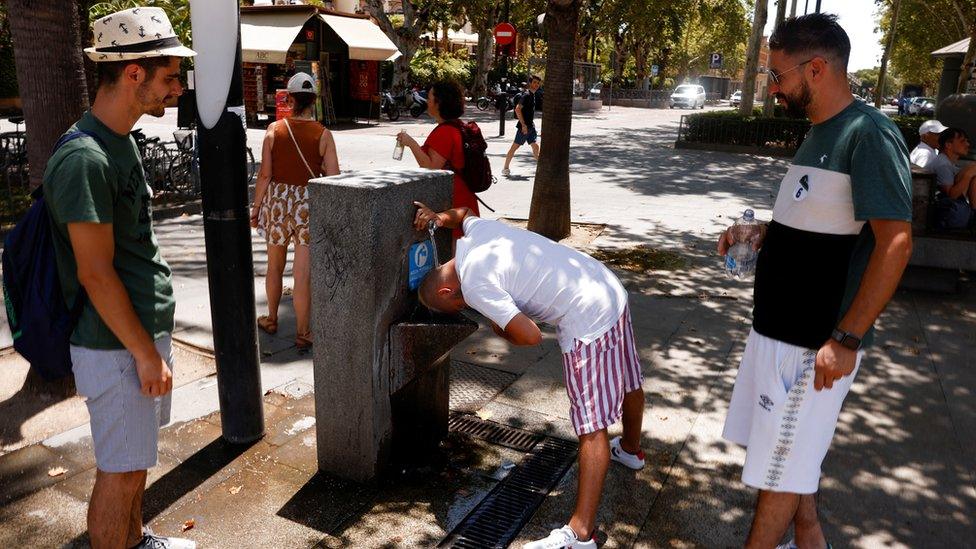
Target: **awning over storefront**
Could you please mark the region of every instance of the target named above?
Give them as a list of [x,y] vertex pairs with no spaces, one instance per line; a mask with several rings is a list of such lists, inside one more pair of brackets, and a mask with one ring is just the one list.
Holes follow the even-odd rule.
[[309,11],[288,12],[242,13],[241,18],[241,32],[242,58],[243,62],[282,64],[286,63],[286,54],[307,20],[315,15],[315,11]]
[[[456,31],[452,29],[448,29],[448,42],[452,44],[467,46],[477,46],[479,37],[478,33],[466,33],[462,31]],[[426,33],[421,35],[421,38],[433,40],[440,38],[441,34],[439,34],[435,37],[432,33]]]
[[400,56],[399,51],[395,45],[382,31],[378,26],[368,19],[319,14],[319,16],[326,22],[347,45],[349,49],[349,59],[354,60],[383,61]]

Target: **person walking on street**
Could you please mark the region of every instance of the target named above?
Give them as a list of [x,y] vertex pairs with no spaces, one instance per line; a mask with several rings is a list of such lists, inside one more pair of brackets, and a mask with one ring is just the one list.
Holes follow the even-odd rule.
[[131,129],[142,115],[164,116],[166,102],[181,95],[180,60],[196,54],[179,43],[163,9],[138,7],[105,16],[94,23],[95,44],[84,51],[98,66],[98,88],[92,108],[65,134],[83,137],[63,142],[50,159],[43,178],[43,189],[50,215],[55,254],[66,305],[70,305],[82,294],[85,303],[71,338],[70,356],[78,393],[87,400],[97,472],[87,514],[88,536],[94,549],[139,547],[194,548],[192,540],[157,537],[142,525],[142,502],[148,468],[157,465],[159,427],[169,421],[173,373],[171,346],[175,307],[171,270],[161,256],[152,223],[150,193]]
[[[428,95],[428,112],[438,124],[428,136],[422,146],[415,139],[405,132],[400,132],[397,137],[399,143],[410,149],[420,167],[430,169],[450,169],[454,171],[453,186],[453,207],[468,207],[475,215],[479,215],[478,199],[461,176],[461,171],[465,166],[463,141],[459,121],[464,112],[464,90],[456,82],[442,81],[434,84],[430,87]],[[460,227],[454,229],[453,236],[455,241],[463,235]]]
[[[574,513],[565,526],[554,530],[545,538],[526,544],[524,549],[596,549],[593,533],[605,479],[611,459],[632,470],[642,469],[646,460],[640,444],[644,408],[643,377],[631,322],[627,291],[608,268],[588,255],[526,230],[474,216],[468,208],[457,208],[438,213],[417,202],[418,209],[414,222],[417,230],[424,230],[430,222],[448,229],[463,225],[464,237],[457,241],[455,258],[432,270],[422,281],[418,294],[423,305],[436,312],[455,314],[468,305],[489,319],[495,333],[515,345],[539,345],[543,337],[536,322],[547,322],[557,327],[570,406],[569,417],[580,442],[578,491]],[[609,439],[607,429],[622,419],[624,435]]]
[[300,72],[292,76],[287,85],[292,115],[269,125],[264,138],[261,166],[257,178],[250,222],[266,240],[268,261],[265,282],[269,314],[260,316],[257,320],[260,330],[272,335],[278,332],[279,307],[283,289],[283,279],[289,243],[294,242],[293,276],[294,280],[293,302],[296,316],[296,347],[301,351],[307,351],[312,345],[310,322],[311,294],[310,285],[309,216],[307,184],[309,180],[323,175],[330,176],[339,174],[339,165],[334,139],[330,131],[313,118],[316,94],[312,77],[306,73]]
[[538,160],[540,148],[537,142],[538,136],[534,121],[535,104],[536,98],[535,94],[542,84],[542,78],[533,74],[527,89],[523,92],[519,101],[515,108],[515,113],[518,120],[514,140],[506,156],[502,173],[506,177],[511,176],[510,165],[516,151],[523,145],[527,143],[531,146],[534,158]]
[[[851,43],[834,15],[819,13],[788,19],[778,25],[770,37],[769,89],[792,116],[808,116],[813,125],[781,183],[770,222],[761,241],[755,274],[753,323],[739,368],[722,437],[747,448],[742,481],[759,491],[752,524],[745,547],[771,549],[778,546],[792,522],[796,537],[780,547],[828,548],[818,516],[816,498],[823,459],[828,451],[843,402],[854,380],[866,346],[872,344],[872,326],[893,295],[911,254],[911,177],[907,147],[897,126],[877,109],[853,99],[846,76]],[[734,242],[731,229],[721,236],[717,250],[724,255]]]

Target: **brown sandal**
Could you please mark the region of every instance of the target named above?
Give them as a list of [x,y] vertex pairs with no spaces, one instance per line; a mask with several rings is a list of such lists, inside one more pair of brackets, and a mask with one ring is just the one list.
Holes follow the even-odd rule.
[[273,319],[266,315],[262,315],[257,318],[257,324],[260,329],[266,333],[272,335],[276,334],[278,330],[278,323],[276,319]]
[[306,351],[310,350],[313,344],[311,337],[311,332],[307,332],[303,334],[298,334],[295,341],[296,347],[299,351]]

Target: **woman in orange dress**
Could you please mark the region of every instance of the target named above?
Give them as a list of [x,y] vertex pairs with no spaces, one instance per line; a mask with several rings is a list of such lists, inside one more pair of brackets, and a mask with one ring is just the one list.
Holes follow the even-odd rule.
[[[411,150],[420,167],[431,169],[449,169],[454,171],[453,188],[453,207],[469,207],[475,215],[480,215],[477,198],[464,181],[460,174],[464,166],[464,153],[460,129],[448,123],[461,118],[464,112],[464,89],[456,83],[447,81],[440,81],[431,86],[428,93],[428,112],[439,125],[428,136],[422,147],[413,137],[402,131],[398,136],[398,141]],[[454,240],[460,238],[464,233],[457,227],[454,231]]]
[[297,73],[288,81],[289,102],[293,113],[290,117],[274,122],[268,127],[263,144],[261,167],[257,177],[254,201],[250,216],[250,224],[266,239],[268,260],[265,282],[269,313],[257,319],[259,328],[272,335],[278,331],[278,311],[283,289],[282,281],[289,243],[294,242],[294,259],[292,267],[294,279],[293,302],[297,321],[296,346],[303,351],[311,347],[310,314],[311,297],[310,290],[309,219],[307,183],[313,177],[338,175],[339,168],[335,143],[331,133],[313,118],[316,96],[311,76],[305,73]]

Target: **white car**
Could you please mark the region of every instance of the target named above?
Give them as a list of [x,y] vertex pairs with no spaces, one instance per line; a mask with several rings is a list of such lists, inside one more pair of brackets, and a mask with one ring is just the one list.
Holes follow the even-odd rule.
[[705,89],[700,85],[679,85],[670,96],[669,107],[673,109],[677,106],[684,108],[704,108],[706,97]]
[[732,107],[736,107],[740,106],[742,94],[741,90],[737,90],[731,95],[730,100],[730,104]]

